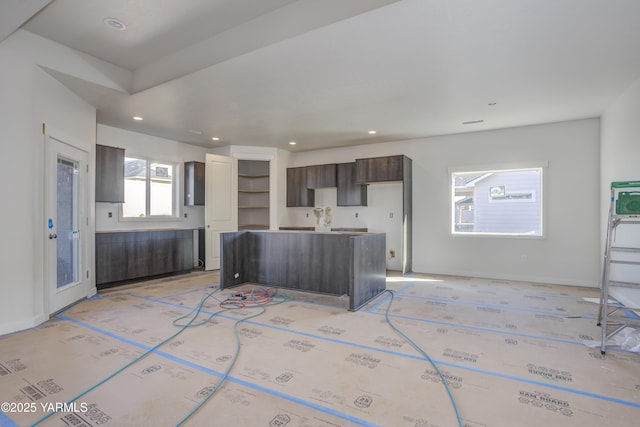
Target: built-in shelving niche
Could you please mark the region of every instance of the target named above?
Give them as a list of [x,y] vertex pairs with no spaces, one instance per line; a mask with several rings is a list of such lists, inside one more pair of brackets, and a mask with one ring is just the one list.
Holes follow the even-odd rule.
[[270,219],[270,162],[258,160],[238,160],[238,230],[264,230],[269,229]]

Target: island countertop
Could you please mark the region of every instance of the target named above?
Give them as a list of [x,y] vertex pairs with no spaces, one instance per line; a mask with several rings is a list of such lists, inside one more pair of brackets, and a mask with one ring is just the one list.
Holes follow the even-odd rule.
[[242,231],[221,233],[221,260],[220,283],[221,289],[245,283],[256,283],[270,286],[317,292],[349,297],[349,310],[356,310],[386,289],[386,237],[385,233],[288,231]]

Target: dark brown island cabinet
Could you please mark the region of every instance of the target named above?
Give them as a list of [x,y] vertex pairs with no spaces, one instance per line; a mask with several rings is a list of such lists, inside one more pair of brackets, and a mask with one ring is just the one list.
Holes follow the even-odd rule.
[[355,311],[386,289],[385,233],[352,233],[288,231],[241,231],[221,233],[221,253],[220,288],[222,289],[246,283],[257,283],[262,285],[322,293],[341,296],[348,295],[349,301],[349,310]]

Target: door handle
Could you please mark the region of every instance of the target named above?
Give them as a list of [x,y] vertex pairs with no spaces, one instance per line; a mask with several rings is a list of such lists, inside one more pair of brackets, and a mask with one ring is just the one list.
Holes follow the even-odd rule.
[[49,239],[57,239],[57,234],[51,233],[49,235]]

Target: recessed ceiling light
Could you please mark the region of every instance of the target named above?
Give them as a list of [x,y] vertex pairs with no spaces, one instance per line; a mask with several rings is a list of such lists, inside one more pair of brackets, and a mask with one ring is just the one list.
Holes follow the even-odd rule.
[[133,116],[132,119],[138,121],[142,121],[143,119],[143,117],[137,116]]
[[110,28],[115,30],[122,31],[126,29],[126,25],[121,21],[115,18],[109,17],[103,19],[104,24]]
[[291,141],[290,140],[289,145],[296,145],[296,142],[295,141]]
[[188,132],[196,135],[202,135],[203,133],[204,132],[197,130],[192,129],[188,130]]
[[377,133],[377,131],[375,130],[370,130],[369,129],[368,134],[373,135]]
[[477,124],[482,123],[485,121],[483,120],[477,120],[473,121],[469,121],[461,123],[464,125],[473,124]]
[[218,141],[221,139],[218,137],[212,137],[211,139],[214,141]]

